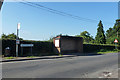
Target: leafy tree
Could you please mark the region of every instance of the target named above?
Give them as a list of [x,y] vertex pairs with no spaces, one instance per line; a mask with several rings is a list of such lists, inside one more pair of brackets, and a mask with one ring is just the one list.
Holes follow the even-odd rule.
[[[8,39],[15,40],[17,36],[13,33],[11,34],[6,35],[6,34],[3,33],[1,37],[3,39]],[[22,40],[24,39],[20,38],[18,39]]]
[[6,38],[11,39],[16,39],[17,36],[13,33],[6,36],[8,37]]
[[116,22],[114,26],[112,27],[114,28],[109,28],[106,32],[106,40],[108,44],[114,44],[114,40],[117,39],[120,45],[120,20],[117,21],[116,19]]
[[93,35],[92,37],[89,32],[85,31],[84,31],[79,34],[81,35],[75,35],[78,37],[82,37],[85,43],[94,43]]
[[110,29],[106,31],[106,39],[107,39],[114,34],[111,33],[113,32],[113,28],[108,28]]
[[7,37],[7,35],[3,33],[1,37],[3,38],[1,39],[6,39]]
[[116,37],[116,34],[114,33],[116,33],[114,29],[113,28],[109,28],[106,32],[106,43],[109,44],[113,44]]
[[49,42],[53,42],[53,38],[55,37],[50,37],[49,41],[48,39]]
[[105,34],[104,33],[102,21],[100,19],[99,25],[98,23],[97,34],[95,38],[95,42],[101,44],[105,44],[106,42]]

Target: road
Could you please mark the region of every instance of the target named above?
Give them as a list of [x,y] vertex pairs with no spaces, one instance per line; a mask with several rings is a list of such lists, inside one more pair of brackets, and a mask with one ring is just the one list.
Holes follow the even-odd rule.
[[[5,78],[81,78],[85,77],[85,74],[91,74],[98,71],[106,69],[104,70],[107,70],[109,68],[118,68],[118,55],[119,54],[115,53],[110,54],[112,53],[103,55],[85,56],[81,56],[71,57],[55,59],[47,59],[41,60],[27,61],[15,62],[3,63],[2,66],[2,77]],[[89,76],[95,78],[96,78],[95,74],[94,76]],[[111,67],[115,65],[116,65],[116,67]]]

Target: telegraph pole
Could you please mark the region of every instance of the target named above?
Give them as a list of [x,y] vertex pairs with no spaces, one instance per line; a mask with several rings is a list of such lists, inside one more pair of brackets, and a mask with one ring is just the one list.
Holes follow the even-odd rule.
[[16,43],[16,57],[18,57],[18,46],[20,42],[19,39],[19,35],[20,23],[18,23],[17,26],[17,30]]

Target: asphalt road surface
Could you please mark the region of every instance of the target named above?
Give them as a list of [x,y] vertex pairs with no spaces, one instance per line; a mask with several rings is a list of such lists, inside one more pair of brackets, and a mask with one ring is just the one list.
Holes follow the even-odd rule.
[[[101,70],[106,69],[118,64],[118,55],[117,53],[113,53],[111,54],[100,55],[88,56],[81,56],[71,57],[55,59],[34,60],[30,61],[13,62],[3,63],[2,66],[2,77],[5,78],[81,78],[85,77],[85,74],[89,74],[88,75]],[[92,77],[96,77],[94,74]],[[118,67],[117,65],[116,68]]]

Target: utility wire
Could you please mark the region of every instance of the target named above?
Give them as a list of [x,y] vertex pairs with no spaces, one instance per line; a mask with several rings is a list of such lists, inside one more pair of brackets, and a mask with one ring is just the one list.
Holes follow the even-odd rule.
[[58,14],[64,16],[65,16],[65,15],[58,13],[51,11],[40,8],[34,5],[23,2],[20,2],[20,3],[33,7],[40,9],[51,12],[51,13]]
[[67,16],[78,19],[81,20],[79,19],[83,20],[87,20],[96,22],[96,20],[88,19],[77,16],[70,14],[60,11],[50,8],[44,6],[39,4],[28,2],[28,3],[39,6],[40,7],[47,9],[50,11],[52,11],[63,14],[66,16]]
[[[78,20],[90,22],[95,22],[95,23],[99,21],[91,19],[84,18],[70,14],[60,11],[47,7],[39,4],[30,2],[23,0],[22,1],[24,2],[20,2],[20,3],[34,7],[36,7],[36,8],[44,10],[49,12],[63,16],[70,17]],[[106,23],[112,24],[114,23],[107,22]]]
[[67,17],[65,16],[70,17],[76,19],[85,21],[86,20],[80,19],[78,18],[73,16],[69,16],[65,14],[51,10],[44,8],[42,8],[38,6],[27,3],[23,2],[20,2],[20,3],[33,7],[44,10],[49,12],[63,16]]

